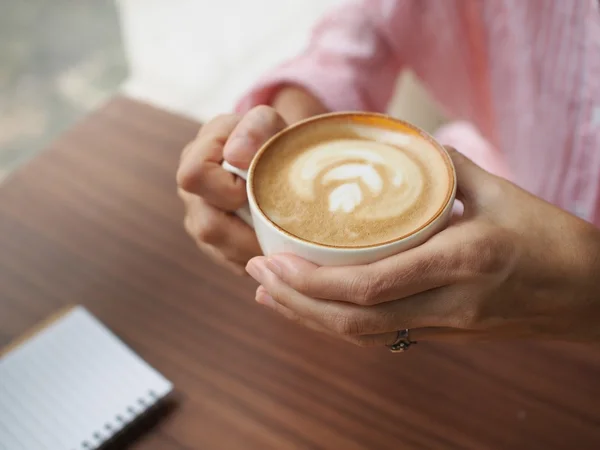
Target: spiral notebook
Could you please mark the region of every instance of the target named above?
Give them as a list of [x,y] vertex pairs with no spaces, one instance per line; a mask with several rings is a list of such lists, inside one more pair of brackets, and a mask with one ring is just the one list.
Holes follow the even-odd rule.
[[0,355],[0,450],[91,450],[100,448],[146,413],[172,391],[172,384],[131,350],[83,307],[75,307],[39,327],[36,332],[24,338]]

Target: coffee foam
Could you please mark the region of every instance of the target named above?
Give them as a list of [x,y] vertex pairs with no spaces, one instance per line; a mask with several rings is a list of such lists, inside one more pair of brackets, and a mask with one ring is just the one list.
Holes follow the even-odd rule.
[[279,136],[260,157],[255,167],[253,189],[258,205],[267,217],[282,229],[302,239],[324,245],[347,247],[358,247],[378,244],[404,236],[423,226],[437,214],[447,200],[451,176],[444,158],[430,141],[411,130],[401,131],[384,127],[357,123],[343,116],[303,125]]

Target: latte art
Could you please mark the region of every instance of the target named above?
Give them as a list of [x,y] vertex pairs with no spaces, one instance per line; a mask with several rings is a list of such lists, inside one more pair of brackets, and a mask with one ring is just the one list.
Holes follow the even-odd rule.
[[375,245],[404,236],[423,226],[442,209],[449,196],[450,176],[447,163],[436,146],[417,132],[367,124],[352,123],[342,119],[329,119],[321,123],[312,124],[310,129],[292,130],[270,144],[268,151],[261,155],[254,169],[253,191],[260,208],[269,219],[283,230],[302,239],[329,246],[355,247]]
[[[291,164],[287,174],[289,183],[295,193],[305,201],[314,202],[319,191],[326,190],[329,213],[343,212],[353,213],[355,217],[365,220],[376,220],[387,219],[400,215],[413,206],[423,192],[424,185],[423,174],[418,165],[399,149],[390,145],[362,140],[348,140],[321,143],[299,155]],[[378,206],[374,208],[360,208],[366,202],[375,202]],[[314,189],[318,184],[322,189]]]

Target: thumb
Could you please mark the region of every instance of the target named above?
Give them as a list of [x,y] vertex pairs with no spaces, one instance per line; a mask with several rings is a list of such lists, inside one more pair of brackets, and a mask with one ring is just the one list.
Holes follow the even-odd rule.
[[253,157],[261,146],[272,136],[286,127],[284,120],[274,109],[268,106],[262,105],[254,108],[247,113],[245,115],[234,129],[226,143],[223,150],[224,159],[232,165],[241,169],[248,169]]
[[466,210],[478,209],[487,206],[494,193],[498,191],[499,178],[480,167],[453,147],[445,146],[453,162],[456,171],[457,181],[457,197],[464,205]]

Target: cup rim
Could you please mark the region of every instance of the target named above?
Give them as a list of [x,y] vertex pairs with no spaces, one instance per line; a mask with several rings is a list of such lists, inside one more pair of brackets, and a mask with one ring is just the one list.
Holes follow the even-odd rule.
[[[417,126],[403,120],[381,113],[357,111],[344,111],[342,112],[331,112],[309,117],[279,131],[266,141],[259,149],[253,158],[248,170],[247,181],[247,193],[248,199],[256,211],[267,224],[287,237],[299,243],[323,249],[349,251],[359,251],[380,248],[404,241],[419,234],[434,224],[442,217],[455,198],[457,186],[457,180],[455,168],[447,150],[431,135]],[[323,244],[307,240],[284,229],[270,219],[261,208],[256,199],[253,188],[254,172],[262,154],[277,140],[291,131],[317,121],[345,117],[384,120],[410,129],[427,141],[438,150],[445,162],[448,172],[449,185],[446,197],[433,216],[413,231],[386,241],[367,245],[335,245]]]

